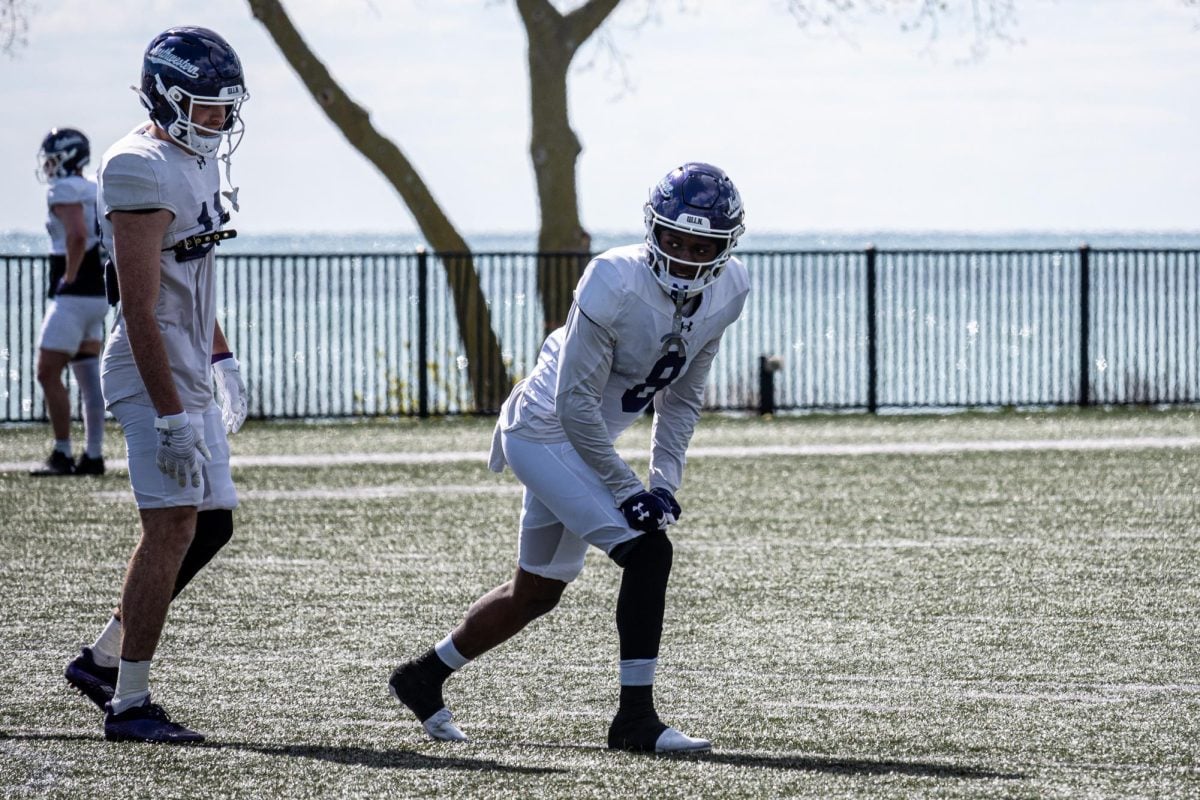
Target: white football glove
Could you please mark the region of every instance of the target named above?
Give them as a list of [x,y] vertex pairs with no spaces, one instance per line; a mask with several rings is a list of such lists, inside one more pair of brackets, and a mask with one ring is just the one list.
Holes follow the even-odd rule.
[[201,483],[201,455],[205,461],[212,459],[201,432],[192,425],[186,412],[181,412],[177,414],[155,417],[155,428],[159,433],[159,443],[156,456],[157,467],[167,476],[178,481],[179,487],[185,487],[189,483],[194,487],[199,487]]
[[212,364],[212,372],[216,401],[221,410],[223,420],[227,433],[232,434],[237,432],[244,423],[248,413],[248,402],[246,388],[240,372],[240,365],[236,358],[230,356]]

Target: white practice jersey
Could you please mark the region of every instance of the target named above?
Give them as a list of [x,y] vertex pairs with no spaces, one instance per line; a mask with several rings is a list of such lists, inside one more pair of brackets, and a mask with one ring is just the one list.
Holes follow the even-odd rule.
[[[98,176],[101,228],[106,247],[115,257],[110,212],[167,209],[174,215],[161,243],[161,283],[155,316],[184,410],[202,413],[212,401],[210,366],[216,307],[213,244],[178,251],[172,248],[189,236],[221,229],[225,213],[221,203],[218,161],[194,156],[175,144],[155,138],[142,126],[115,143],[104,155]],[[146,404],[151,402],[132,356],[123,314],[119,311],[101,363],[106,405],[127,398]]]
[[502,408],[500,425],[506,433],[539,442],[569,441],[612,491],[618,504],[644,486],[611,445],[653,401],[655,409],[649,485],[676,491],[681,481],[686,449],[699,416],[707,376],[725,329],[740,316],[750,287],[744,264],[731,257],[719,279],[701,294],[699,306],[682,321],[683,356],[675,349],[664,351],[664,341],[672,334],[675,306],[649,270],[644,244],[611,249],[592,260],[580,281],[566,326],[553,332],[544,343],[532,373],[516,386]]
[[67,252],[66,240],[67,236],[64,224],[54,212],[54,206],[59,205],[80,204],[82,208],[88,238],[84,250],[91,250],[98,242],[100,237],[97,225],[97,185],[93,179],[80,175],[72,175],[67,177],[50,179],[47,192],[47,215],[46,228],[51,242],[50,255],[65,256]]

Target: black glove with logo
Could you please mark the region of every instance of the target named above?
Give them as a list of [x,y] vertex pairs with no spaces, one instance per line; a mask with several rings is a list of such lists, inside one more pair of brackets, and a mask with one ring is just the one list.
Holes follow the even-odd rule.
[[670,524],[674,523],[676,519],[666,501],[658,495],[647,491],[642,491],[632,496],[621,504],[620,509],[629,525],[632,529],[646,533],[665,531]]
[[672,492],[664,487],[650,489],[651,494],[655,495],[664,501],[677,523],[681,517],[681,508]]

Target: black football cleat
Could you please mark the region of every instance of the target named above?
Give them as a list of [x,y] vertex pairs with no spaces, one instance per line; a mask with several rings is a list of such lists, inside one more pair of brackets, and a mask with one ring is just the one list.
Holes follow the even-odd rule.
[[104,737],[110,741],[129,741],[182,744],[204,742],[204,735],[172,721],[162,707],[154,703],[147,697],[143,703],[125,710],[119,714],[114,714],[111,709],[111,703],[107,706],[104,724]]
[[103,457],[92,458],[83,453],[76,463],[73,475],[94,475],[99,476],[105,474],[105,463]]
[[42,466],[29,472],[32,477],[46,477],[69,476],[75,474],[75,463],[73,458],[56,449],[52,452]]
[[389,680],[389,692],[400,702],[412,711],[428,734],[436,741],[467,741],[468,737],[458,728],[444,702],[440,684],[427,678],[416,664],[411,661],[400,665],[393,672]]
[[629,717],[618,713],[611,724],[608,735],[608,749],[632,752],[655,753],[702,753],[711,751],[711,741],[690,737],[662,722],[656,714],[635,718]]
[[118,667],[104,667],[97,664],[93,657],[91,648],[84,647],[78,656],[67,664],[64,675],[68,683],[82,695],[89,699],[102,711],[113,696],[117,679]]

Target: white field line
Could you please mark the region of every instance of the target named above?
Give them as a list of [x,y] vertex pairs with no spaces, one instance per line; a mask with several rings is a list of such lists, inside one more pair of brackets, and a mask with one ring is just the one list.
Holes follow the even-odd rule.
[[[237,491],[241,501],[252,500],[274,502],[285,502],[299,500],[383,500],[432,493],[440,495],[452,494],[469,495],[519,495],[522,488],[518,485],[455,485],[442,484],[422,486],[367,486],[334,488],[322,487],[281,490],[254,489]],[[129,501],[133,499],[132,490],[95,492],[92,496],[103,501]]]
[[[1148,436],[1071,439],[991,440],[932,442],[903,442],[692,447],[688,452],[688,458],[804,457],[836,456],[915,455],[1004,452],[1065,452],[1161,449],[1200,449],[1200,437],[1174,436]],[[234,468],[384,465],[414,465],[487,461],[486,451],[444,451],[440,452],[407,452],[232,456],[231,463]],[[37,461],[0,462],[0,472],[21,472],[40,466]],[[647,459],[650,454],[648,450],[630,449],[620,452],[626,459]],[[109,470],[126,470],[125,459],[114,459],[107,462]]]

